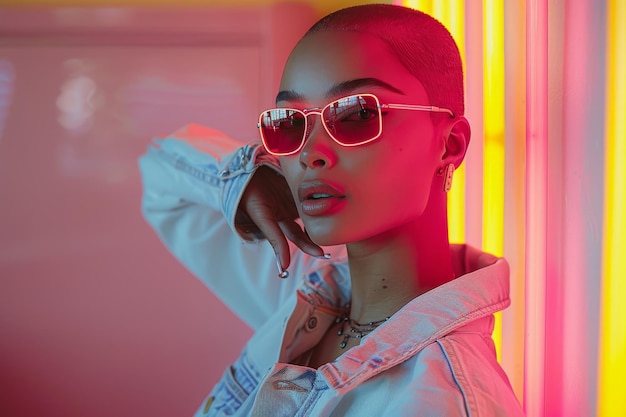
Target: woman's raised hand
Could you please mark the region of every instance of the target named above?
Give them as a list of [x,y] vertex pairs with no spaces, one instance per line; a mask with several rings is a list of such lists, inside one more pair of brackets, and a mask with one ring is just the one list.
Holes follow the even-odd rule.
[[308,235],[296,221],[298,214],[292,194],[284,177],[269,167],[261,166],[253,175],[242,197],[239,208],[244,212],[253,224],[237,225],[241,229],[251,228],[256,229],[267,239],[275,252],[279,271],[279,276],[284,278],[289,275],[286,271],[290,263],[289,239],[303,251],[312,256],[320,257],[324,256],[323,249],[311,241]]

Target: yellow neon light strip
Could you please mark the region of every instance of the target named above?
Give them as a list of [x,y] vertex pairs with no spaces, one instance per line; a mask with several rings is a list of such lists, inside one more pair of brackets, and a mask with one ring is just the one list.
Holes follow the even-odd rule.
[[626,261],[624,239],[626,235],[626,188],[626,122],[624,118],[626,111],[626,58],[623,49],[626,44],[626,3],[622,0],[608,0],[606,14],[607,18],[606,105],[606,112],[604,225],[602,298],[598,374],[598,417],[626,416],[626,396],[624,395],[623,378],[626,373],[626,286]]
[[[465,164],[462,164],[456,171],[454,177],[453,186],[448,195],[448,210],[449,240],[456,243],[465,242],[466,184],[466,175]],[[464,68],[466,67],[465,54],[465,4],[464,0],[450,0],[446,2],[441,1],[436,3],[446,5],[439,11],[434,11],[434,17],[440,20],[450,31],[458,46],[463,64]]]
[[[505,105],[504,48],[504,8],[502,0],[483,0],[484,36],[484,130],[485,134],[484,143],[483,192],[483,250],[498,256],[503,256],[504,195],[505,157],[505,118],[504,109]],[[502,334],[502,319],[501,314],[496,314],[496,321],[493,336],[499,360],[501,356]]]

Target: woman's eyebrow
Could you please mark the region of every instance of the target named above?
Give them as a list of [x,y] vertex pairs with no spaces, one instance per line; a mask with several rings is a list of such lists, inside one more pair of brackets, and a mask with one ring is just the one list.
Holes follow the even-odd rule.
[[342,94],[351,92],[358,88],[367,87],[382,87],[395,93],[404,95],[405,93],[391,84],[377,78],[361,78],[359,79],[349,80],[334,85],[326,94],[327,98],[332,98]]
[[293,90],[281,90],[277,95],[276,99],[276,103],[280,102],[281,101],[300,102],[304,102],[305,100],[305,96]]
[[[325,97],[331,99],[343,94],[351,92],[358,88],[365,87],[382,87],[395,93],[404,95],[405,93],[401,90],[386,82],[376,78],[362,78],[358,79],[350,80],[333,85],[327,92]],[[292,90],[282,90],[277,95],[276,102],[284,101],[299,102],[307,101],[304,95]]]

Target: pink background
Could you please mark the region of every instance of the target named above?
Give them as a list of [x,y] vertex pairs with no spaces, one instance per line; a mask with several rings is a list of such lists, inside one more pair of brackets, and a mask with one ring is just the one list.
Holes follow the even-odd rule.
[[66,9],[42,11],[29,10],[0,12],[0,305],[0,416],[191,416],[226,367],[237,355],[251,331],[170,255],[140,215],[141,186],[136,160],[155,136],[166,134],[191,121],[209,125],[245,141],[256,140],[256,120],[259,110],[273,102],[279,71],[290,48],[315,17],[309,6],[288,5],[279,7],[197,10]]

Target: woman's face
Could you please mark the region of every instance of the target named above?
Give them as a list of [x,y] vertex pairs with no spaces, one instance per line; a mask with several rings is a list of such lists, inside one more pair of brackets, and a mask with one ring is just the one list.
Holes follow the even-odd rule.
[[[308,121],[314,125],[300,153],[280,158],[281,166],[291,189],[301,218],[310,237],[319,245],[347,244],[373,238],[394,231],[420,218],[428,202],[434,177],[441,166],[444,149],[444,140],[438,140],[429,112],[391,109],[383,112],[383,134],[373,142],[354,147],[345,147],[333,141],[322,125],[319,115],[308,115]],[[354,94],[367,93],[375,94],[382,103],[431,105],[422,84],[404,68],[382,41],[370,35],[353,32],[332,32],[315,33],[302,40],[291,55],[284,69],[277,106],[304,109],[324,106],[335,99]]]

